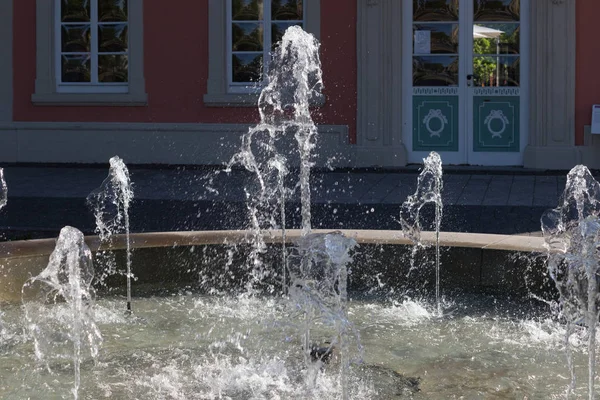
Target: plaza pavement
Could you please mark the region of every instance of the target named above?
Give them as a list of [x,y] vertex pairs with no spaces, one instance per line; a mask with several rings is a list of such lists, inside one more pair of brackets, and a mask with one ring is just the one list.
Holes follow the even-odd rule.
[[[449,231],[536,235],[540,235],[540,217],[546,209],[556,207],[566,181],[566,174],[510,168],[481,169],[466,167],[453,167],[444,169],[444,212],[442,230]],[[252,182],[252,175],[244,171],[234,171],[229,174],[217,173],[218,168],[154,168],[130,167],[130,174],[134,187],[134,202],[131,207],[131,230],[137,232],[183,230],[241,229],[247,226],[244,185]],[[101,184],[107,175],[107,167],[47,166],[7,166],[4,171],[8,187],[8,204],[0,213],[0,230],[5,240],[12,239],[55,237],[62,226],[71,225],[90,235],[94,229],[93,217],[85,202],[86,196]],[[398,218],[400,205],[415,190],[418,172],[418,166],[395,171],[360,170],[348,171],[314,171],[312,177],[313,227],[333,229],[374,229],[399,230]],[[297,193],[287,203],[288,227],[300,227],[299,199]],[[431,229],[433,207],[424,207],[424,226]],[[293,173],[289,180],[294,183]]]

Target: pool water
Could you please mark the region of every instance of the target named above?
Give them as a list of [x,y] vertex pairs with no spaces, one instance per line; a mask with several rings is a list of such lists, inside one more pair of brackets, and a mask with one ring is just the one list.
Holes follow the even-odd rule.
[[[307,388],[303,376],[304,362],[298,321],[290,317],[288,302],[278,298],[208,296],[188,293],[134,299],[134,316],[125,316],[125,303],[121,297],[99,298],[94,307],[95,317],[104,339],[97,360],[85,360],[81,367],[80,399],[303,399],[307,398],[336,399],[341,397],[339,365],[335,360],[321,368],[314,386]],[[445,303],[446,316],[435,318],[432,304],[409,299],[351,301],[348,315],[360,340],[361,352],[355,340],[350,343],[352,365],[346,380],[351,399],[544,399],[563,398],[570,378],[564,353],[564,327],[542,310],[533,315],[508,302],[488,296],[484,298],[464,298]],[[23,330],[24,320],[21,306],[0,305],[0,399],[72,399],[73,370],[69,359],[52,359],[47,367],[36,362],[32,341]],[[586,396],[587,359],[584,330],[572,337],[578,380],[577,398]],[[314,341],[326,342],[330,335],[324,327],[313,332]],[[50,310],[60,319],[65,315],[63,305],[56,305]]]

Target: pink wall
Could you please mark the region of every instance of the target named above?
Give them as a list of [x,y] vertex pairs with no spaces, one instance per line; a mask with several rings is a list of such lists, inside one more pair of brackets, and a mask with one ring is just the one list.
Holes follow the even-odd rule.
[[[206,91],[206,82],[208,71],[208,21],[207,14],[208,0],[179,0],[177,7],[165,7],[161,0],[145,0],[144,9],[145,39],[144,60],[146,85],[149,101],[148,107],[78,107],[34,106],[31,102],[35,79],[35,0],[14,0],[14,121],[50,121],[155,122],[254,123],[258,118],[257,110],[250,108],[219,108],[205,107],[201,98]],[[326,106],[314,111],[317,123],[349,125],[351,142],[356,140],[356,7],[344,2],[344,7],[339,7],[340,2],[324,1],[322,5],[321,21],[322,60],[327,99]]]
[[575,129],[576,145],[583,145],[583,133],[584,125],[591,125],[591,109],[593,104],[600,104],[600,43],[598,40],[598,35],[595,29],[597,25],[597,16],[600,15],[600,1],[595,0],[577,1],[576,20],[576,33],[577,37],[576,58],[576,112]]

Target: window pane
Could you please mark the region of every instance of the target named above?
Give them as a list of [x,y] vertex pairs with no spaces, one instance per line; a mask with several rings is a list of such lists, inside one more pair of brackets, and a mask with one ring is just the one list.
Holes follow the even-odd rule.
[[232,82],[259,82],[262,78],[262,62],[263,56],[261,52],[260,54],[232,54]]
[[232,51],[263,51],[263,23],[232,23]]
[[413,59],[413,86],[458,86],[458,56],[415,56]]
[[516,56],[501,56],[499,57],[475,57],[473,61],[474,63],[474,82],[475,86],[520,86],[520,58]]
[[459,29],[458,24],[414,24],[413,29],[414,30],[413,41],[415,41],[417,36],[417,32],[429,32],[430,37],[428,45],[429,49],[423,49],[414,42],[413,53],[449,54],[457,54],[458,52]]
[[90,52],[90,25],[86,24],[82,25],[61,25],[61,52],[76,52],[81,53]]
[[231,0],[232,6],[232,20],[237,21],[244,21],[242,20],[250,21],[263,20],[263,0]]
[[61,0],[61,22],[90,22],[90,0]]
[[62,55],[61,60],[62,67],[61,70],[61,82],[91,82],[90,68],[91,69],[90,57],[89,53],[84,55]]
[[271,38],[272,42],[271,49],[272,50],[276,47],[281,40],[285,32],[289,27],[294,26],[298,26],[302,27],[302,23],[290,22],[292,23],[281,22],[276,23],[272,23]]
[[125,55],[98,55],[98,81],[101,83],[124,83],[128,82],[128,57]]
[[520,21],[520,0],[474,0],[474,17],[475,21],[495,21],[499,22],[510,21]]
[[520,28],[519,24],[513,23],[509,24],[480,24],[474,25],[474,30],[473,34],[474,40],[474,54],[519,54]]
[[303,0],[272,0],[271,5],[271,16],[272,20],[303,20]]
[[127,6],[128,0],[98,0],[98,22],[124,22],[128,21],[128,13]]
[[459,0],[413,0],[413,21],[458,21],[459,5]]
[[99,52],[126,52],[128,48],[128,24],[102,24],[98,26],[98,46]]

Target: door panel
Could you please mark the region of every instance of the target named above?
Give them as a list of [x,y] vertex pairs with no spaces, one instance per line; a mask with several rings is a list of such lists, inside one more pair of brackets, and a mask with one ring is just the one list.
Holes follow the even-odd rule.
[[522,49],[521,36],[521,0],[474,0],[468,4],[473,8],[468,12],[469,18],[468,23],[472,28],[473,34],[468,47],[470,51],[466,56],[470,61],[469,65],[472,69],[473,80],[468,83],[469,108],[467,114],[471,145],[467,156],[470,163],[483,163],[491,165],[521,164],[520,157],[522,151],[521,130],[521,53]]
[[473,98],[473,152],[520,152],[520,96],[483,96],[475,95]]
[[409,162],[420,162],[431,151],[438,151],[446,162],[464,163],[466,144],[460,137],[464,127],[464,108],[461,104],[461,94],[464,90],[464,62],[460,55],[462,28],[460,24],[462,10],[459,6],[459,0],[416,0],[405,2],[404,14],[405,38],[403,45],[405,60],[410,60],[410,67],[405,69],[405,89],[404,114],[409,122],[405,123],[404,140],[407,145]]
[[415,95],[413,98],[413,149],[417,151],[458,151],[459,137],[458,139],[459,103],[459,98],[457,95],[453,96],[433,95],[427,96]]

